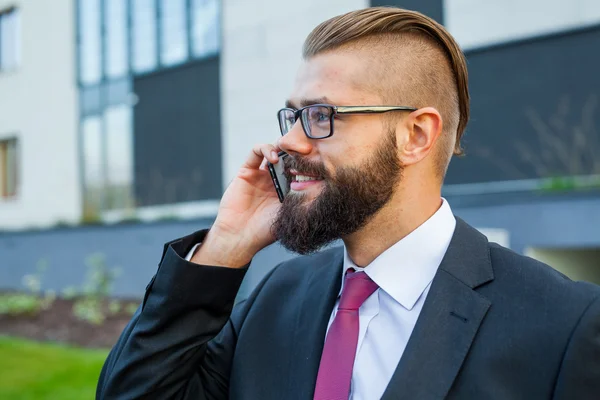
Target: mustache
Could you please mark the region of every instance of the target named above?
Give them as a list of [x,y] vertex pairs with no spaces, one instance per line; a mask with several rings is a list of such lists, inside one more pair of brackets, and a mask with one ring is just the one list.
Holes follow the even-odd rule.
[[285,161],[285,173],[288,177],[292,177],[291,176],[290,170],[293,169],[299,172],[309,174],[307,175],[319,176],[323,178],[330,178],[329,173],[323,163],[309,160],[303,157],[293,156],[289,155]]

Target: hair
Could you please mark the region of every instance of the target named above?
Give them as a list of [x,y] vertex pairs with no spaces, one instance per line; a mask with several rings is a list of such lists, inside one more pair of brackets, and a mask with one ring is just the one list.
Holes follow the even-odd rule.
[[[469,118],[468,72],[464,55],[458,44],[443,26],[432,19],[418,12],[392,7],[371,7],[336,16],[318,25],[306,38],[303,49],[303,59],[309,59],[324,52],[336,50],[359,50],[375,52],[369,59],[378,64],[370,83],[376,87],[386,101],[409,101],[413,104],[402,104],[421,108],[428,106],[434,107],[440,112],[443,122],[443,131],[438,149],[437,166],[442,177],[445,175],[452,154],[463,155],[463,150],[460,142]],[[400,75],[403,79],[400,85],[389,84],[389,80]]]

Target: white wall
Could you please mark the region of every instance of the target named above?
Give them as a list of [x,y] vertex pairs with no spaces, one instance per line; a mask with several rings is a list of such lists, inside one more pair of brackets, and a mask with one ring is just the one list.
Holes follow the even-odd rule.
[[478,228],[479,231],[486,236],[489,242],[493,242],[510,249],[510,235],[508,231],[504,229],[494,228]]
[[77,92],[75,74],[75,33],[74,4],[72,0],[50,1],[0,0],[0,10],[13,5],[21,10],[21,65],[16,71],[0,72],[0,138],[17,135],[20,149],[18,196],[14,199],[0,200],[0,229],[49,225],[60,221],[71,222],[79,219],[81,209],[80,200],[77,142]]
[[301,47],[307,34],[321,22],[339,14],[368,6],[369,0],[308,0],[304,1],[280,0],[227,0],[222,2],[223,38],[221,59],[223,164],[224,186],[229,183],[255,143],[273,143],[280,135],[276,117],[277,110],[282,107],[291,90],[301,58]]
[[444,7],[445,25],[464,49],[477,47],[556,32],[588,25],[600,23],[600,0],[444,0]]

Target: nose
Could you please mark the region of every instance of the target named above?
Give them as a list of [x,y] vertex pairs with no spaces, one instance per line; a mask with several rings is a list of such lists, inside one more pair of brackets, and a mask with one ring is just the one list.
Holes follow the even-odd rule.
[[287,134],[281,137],[278,142],[279,148],[287,153],[293,154],[297,154],[305,156],[309,155],[313,150],[313,141],[305,135],[300,119],[298,120]]

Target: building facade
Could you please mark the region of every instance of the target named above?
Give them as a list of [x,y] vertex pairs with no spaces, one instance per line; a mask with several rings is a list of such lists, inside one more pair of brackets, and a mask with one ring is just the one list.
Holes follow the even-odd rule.
[[213,0],[131,0],[83,0],[77,2],[80,105],[80,126],[83,202],[83,218],[89,220],[101,219],[109,216],[118,219],[149,207],[218,200],[222,189],[221,167],[222,157],[220,126],[220,63],[221,31],[220,2]]
[[[457,214],[483,231],[491,238],[522,253],[546,260],[574,276],[600,282],[599,270],[570,268],[568,259],[589,267],[600,260],[600,76],[596,71],[600,61],[600,2],[593,0],[558,1],[554,0],[342,0],[297,2],[277,0],[66,0],[58,2],[14,0],[0,0],[0,230],[100,221],[113,222],[125,219],[214,218],[222,192],[234,175],[254,143],[275,141],[279,135],[275,114],[290,93],[299,64],[303,40],[313,27],[331,16],[372,5],[394,5],[418,10],[443,23],[465,49],[469,65],[472,117],[463,140],[468,156],[452,160],[443,192]],[[275,259],[283,254],[278,250],[271,254]]]
[[0,0],[0,227],[5,229],[51,225],[60,222],[78,222],[81,206],[80,172],[77,145],[78,117],[75,53],[75,21],[72,17],[72,4],[68,1],[53,2],[17,0]]

